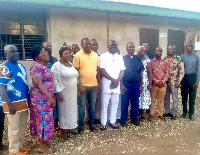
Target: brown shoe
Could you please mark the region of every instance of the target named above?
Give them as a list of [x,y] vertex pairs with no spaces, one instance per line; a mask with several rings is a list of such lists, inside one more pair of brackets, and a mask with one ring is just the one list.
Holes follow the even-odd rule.
[[28,152],[32,150],[28,147],[24,146],[22,147],[21,147],[19,151],[22,152]]
[[22,152],[18,152],[14,153],[9,151],[9,155],[26,155],[26,153]]
[[166,121],[166,119],[162,116],[159,116],[157,117],[163,121]]
[[149,115],[147,119],[149,121],[151,121],[153,117],[153,115]]

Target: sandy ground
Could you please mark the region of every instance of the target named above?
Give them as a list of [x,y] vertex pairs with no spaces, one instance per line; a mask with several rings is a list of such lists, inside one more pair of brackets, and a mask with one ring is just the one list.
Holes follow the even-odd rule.
[[[90,133],[87,128],[83,135],[72,136],[67,141],[62,139],[59,132],[57,132],[55,138],[51,141],[51,145],[55,151],[54,155],[68,155],[66,154],[75,155],[83,154],[92,155],[117,155],[121,154],[134,155],[138,154],[145,155],[152,155],[156,154],[163,155],[171,154],[184,155],[200,155],[200,94],[198,89],[198,95],[196,100],[195,111],[195,119],[196,120],[192,121],[187,118],[185,119],[181,118],[182,111],[182,107],[179,103],[179,107],[177,120],[172,121],[169,117],[165,122],[158,120],[156,116],[152,122],[149,122],[145,120],[141,122],[141,126],[137,127],[129,123],[127,128],[122,127],[118,130],[113,130],[109,127],[107,131],[100,131],[100,130],[96,133]],[[40,154],[37,150],[38,144],[38,140],[30,137],[28,126],[27,125],[26,138],[26,145],[32,148],[32,151],[27,154],[34,155]],[[3,144],[8,146],[7,135],[7,129],[5,129],[4,135],[4,140]],[[0,155],[6,155],[8,151],[4,150],[5,151],[0,151]]]

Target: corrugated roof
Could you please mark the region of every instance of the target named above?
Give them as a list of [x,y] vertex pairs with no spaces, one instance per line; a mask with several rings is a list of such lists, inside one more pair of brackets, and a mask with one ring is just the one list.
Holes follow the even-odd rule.
[[125,3],[119,2],[103,1],[85,0],[80,0],[78,1],[74,0],[70,0],[67,2],[67,6],[77,8],[87,9],[94,10],[107,11],[123,13],[137,14],[144,15],[149,15],[163,17],[179,18],[196,20],[200,20],[200,13],[196,12],[173,9],[163,8],[158,7],[141,5],[135,4]]
[[18,3],[33,4],[38,4],[50,6],[54,6],[63,7],[61,6],[65,7],[66,5],[66,1],[64,0],[0,0],[0,1],[8,3],[14,2],[12,3]]
[[0,0],[1,1],[8,2],[25,3],[38,4],[50,6],[61,7],[66,7],[78,9],[84,9],[91,10],[108,12],[127,13],[132,14],[147,15],[163,17],[178,18],[193,20],[200,20],[200,13],[196,12],[188,11],[173,9],[164,8],[149,6],[133,4],[120,2],[103,1],[93,0],[44,0]]

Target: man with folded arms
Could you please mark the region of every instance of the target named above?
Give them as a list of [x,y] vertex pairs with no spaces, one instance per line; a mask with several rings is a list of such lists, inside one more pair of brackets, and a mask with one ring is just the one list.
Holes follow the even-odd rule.
[[[117,46],[118,46],[115,40],[109,40],[107,45],[108,51],[100,56],[100,69],[102,77],[102,87],[101,106],[101,123],[102,125],[101,130],[106,130],[107,116],[108,115],[110,123],[110,125],[113,129],[117,129],[119,128],[116,123],[117,107],[118,109],[120,90],[120,82],[124,74],[125,67],[124,64],[123,57],[118,54],[117,53]],[[108,106],[109,108],[109,113],[108,110]]]

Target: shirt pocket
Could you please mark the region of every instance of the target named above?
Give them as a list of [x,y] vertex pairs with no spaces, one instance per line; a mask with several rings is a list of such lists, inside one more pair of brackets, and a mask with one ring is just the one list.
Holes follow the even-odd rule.
[[194,59],[192,59],[191,63],[191,67],[192,69],[196,69],[196,60]]

